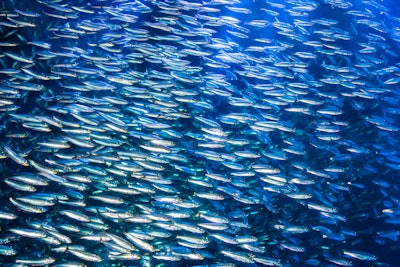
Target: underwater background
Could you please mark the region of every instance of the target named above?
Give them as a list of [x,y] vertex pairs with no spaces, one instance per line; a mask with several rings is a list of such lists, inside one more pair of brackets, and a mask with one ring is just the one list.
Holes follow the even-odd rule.
[[400,7],[397,1],[293,0],[207,0],[203,1],[155,0],[129,1],[5,0],[0,3],[0,266],[359,266],[400,266],[400,199],[399,184],[400,162],[399,150],[400,78],[399,58],[400,30]]

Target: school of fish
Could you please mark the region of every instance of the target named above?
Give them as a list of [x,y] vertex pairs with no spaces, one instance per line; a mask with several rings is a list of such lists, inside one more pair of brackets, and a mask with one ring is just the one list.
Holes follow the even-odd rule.
[[380,0],[188,0],[5,0],[0,3],[0,172],[0,266],[203,266],[217,267],[246,266],[400,266],[396,252],[400,251],[400,192],[399,188],[400,152],[400,64],[400,18],[393,13],[399,10]]

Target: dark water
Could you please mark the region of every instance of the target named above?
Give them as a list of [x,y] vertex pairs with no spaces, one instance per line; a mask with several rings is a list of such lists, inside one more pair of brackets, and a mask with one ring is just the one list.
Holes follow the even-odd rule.
[[[0,77],[1,83],[1,158],[0,211],[16,215],[17,219],[1,219],[0,243],[13,251],[9,256],[0,247],[0,264],[7,266],[25,263],[29,266],[47,265],[54,266],[71,261],[93,266],[398,266],[400,210],[399,205],[399,94],[400,70],[398,65],[400,34],[400,10],[396,1],[141,1],[7,1],[1,3]],[[42,206],[31,202],[44,196],[51,202],[42,213],[29,212],[13,201],[32,207]],[[126,237],[125,232],[140,233],[152,238],[142,238],[151,248],[145,248]],[[48,184],[26,189],[33,181],[18,180],[17,175],[46,180]],[[35,230],[47,236],[30,238],[14,231],[19,228]],[[62,214],[72,210],[89,217],[88,221]],[[118,216],[142,216],[146,222],[131,222]],[[113,239],[116,235],[136,248],[128,249]],[[88,259],[70,252],[83,250],[93,258]],[[39,92],[20,87],[24,86],[43,86]],[[136,190],[133,194],[117,192],[116,188]],[[118,257],[135,254],[136,260],[124,260]],[[103,236],[101,242],[84,239],[93,236]],[[74,175],[91,179],[78,182]],[[69,241],[60,240],[56,233],[66,236]],[[230,241],[220,239],[217,234],[224,234]],[[28,160],[24,167],[18,160]],[[50,259],[48,263],[34,261]],[[66,144],[65,148],[51,146]]]

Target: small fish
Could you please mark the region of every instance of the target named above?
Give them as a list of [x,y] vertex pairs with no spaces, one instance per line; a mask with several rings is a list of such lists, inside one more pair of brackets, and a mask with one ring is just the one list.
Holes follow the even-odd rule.
[[3,149],[6,154],[14,161],[19,164],[23,166],[29,166],[29,162],[21,155],[20,155],[14,151],[9,147],[7,146],[3,146]]

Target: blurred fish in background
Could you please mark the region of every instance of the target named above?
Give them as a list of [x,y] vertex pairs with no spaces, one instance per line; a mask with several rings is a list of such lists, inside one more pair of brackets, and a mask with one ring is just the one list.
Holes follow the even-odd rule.
[[5,0],[0,3],[0,204],[0,266],[225,266],[399,266],[400,206],[399,176],[400,166],[400,86],[400,8],[394,1],[362,0],[207,0],[203,1],[157,0]]

